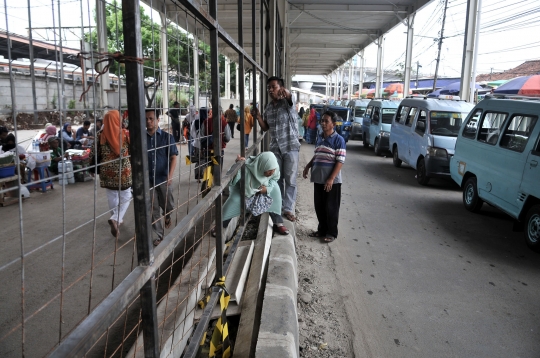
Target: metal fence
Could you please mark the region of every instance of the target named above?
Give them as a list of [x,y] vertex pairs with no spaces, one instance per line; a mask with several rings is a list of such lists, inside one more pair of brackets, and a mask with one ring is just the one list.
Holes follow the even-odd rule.
[[[192,0],[145,1],[142,9],[140,1],[64,0],[19,2],[6,0],[3,5],[5,34],[2,65],[7,83],[3,88],[2,125],[7,125],[17,140],[14,175],[1,179],[0,235],[3,249],[0,258],[0,355],[5,357],[26,356],[178,356],[194,333],[185,356],[193,357],[221,288],[213,287],[208,307],[193,332],[194,303],[203,296],[202,286],[212,287],[212,278],[225,276],[244,226],[244,207],[233,246],[224,263],[224,239],[222,221],[223,191],[238,171],[245,171],[241,162],[233,164],[237,154],[246,156],[243,109],[251,100],[264,109],[267,100],[261,94],[268,74],[267,34],[271,25],[268,0],[224,1],[224,5],[235,7],[239,31],[234,39],[219,26],[217,0],[196,2]],[[114,143],[95,127],[92,140],[57,140],[62,153],[77,147],[84,152],[71,152],[71,158],[59,156],[58,174],[52,172],[47,157],[24,149],[42,136],[46,137],[45,123],[51,123],[60,137],[68,122],[73,128],[102,118],[115,129],[121,144],[129,139],[127,150],[107,161],[102,148],[112,148]],[[164,136],[173,131],[172,103],[178,101],[184,112],[192,102],[202,115],[202,97],[209,97],[213,116],[207,124],[217,130],[180,141],[158,146],[158,134],[148,135],[147,108],[162,113],[159,125]],[[219,115],[221,88],[220,53],[225,47],[237,62],[241,132],[239,140],[229,142],[220,161],[220,151],[211,152],[210,141],[219,149],[224,135]],[[160,184],[158,172],[150,170],[165,152],[170,181]],[[265,138],[254,126],[248,155],[265,149]],[[251,48],[244,48],[243,21],[251,21]],[[131,167],[132,188],[123,191],[122,180],[128,161]],[[109,221],[128,206],[127,212],[118,230]],[[108,174],[118,185],[105,190],[101,184]],[[124,117],[115,128],[110,113],[116,109]],[[249,65],[251,98],[247,98],[245,77]],[[123,123],[128,135],[123,138],[119,125]],[[28,28],[28,37],[20,35],[21,28]],[[163,201],[157,195],[165,187]],[[159,203],[163,210],[151,210]],[[216,238],[209,236],[215,226]],[[54,141],[45,141],[55,150]],[[98,167],[101,174],[91,177]],[[25,188],[32,190],[25,199]]]

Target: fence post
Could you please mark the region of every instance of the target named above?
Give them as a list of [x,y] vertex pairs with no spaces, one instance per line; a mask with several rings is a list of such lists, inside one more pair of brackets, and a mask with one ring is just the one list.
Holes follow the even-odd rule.
[[[213,145],[214,157],[218,160],[219,165],[214,167],[214,186],[221,186],[221,172],[223,161],[221,157],[222,145],[222,135],[220,105],[219,61],[218,32],[218,28],[210,28],[210,52],[211,74],[211,84],[213,116]],[[222,195],[220,192],[215,201],[215,219],[216,241],[216,276],[219,280],[223,275],[223,248],[224,244],[222,218]],[[209,13],[212,18],[217,20],[217,0],[210,0],[209,5]]]
[[[130,148],[132,171],[136,237],[138,264],[142,266],[152,265],[154,261],[152,238],[151,216],[149,190],[148,165],[145,118],[145,107],[143,65],[133,61],[126,61],[125,65],[126,75],[126,90],[128,102],[130,137]],[[145,357],[159,357],[159,347],[157,321],[155,276],[143,286],[140,292],[142,316],[142,327],[144,342]],[[122,7],[125,57],[134,58],[142,58],[142,50],[140,12],[139,0],[122,0]]]

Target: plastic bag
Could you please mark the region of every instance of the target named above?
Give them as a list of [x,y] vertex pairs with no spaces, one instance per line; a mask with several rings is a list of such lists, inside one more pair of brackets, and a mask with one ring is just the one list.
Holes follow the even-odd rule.
[[265,194],[257,194],[245,199],[246,209],[250,211],[254,216],[258,216],[268,211],[272,204],[273,200],[269,195]]

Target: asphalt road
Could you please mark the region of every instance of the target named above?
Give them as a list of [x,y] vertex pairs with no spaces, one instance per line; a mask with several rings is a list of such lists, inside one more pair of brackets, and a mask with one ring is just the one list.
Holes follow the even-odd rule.
[[[463,208],[461,190],[453,182],[433,179],[427,188],[417,184],[414,170],[404,164],[402,168],[394,168],[390,154],[385,158],[375,156],[372,148],[364,150],[359,141],[350,141],[347,146],[347,157],[343,172],[342,205],[340,213],[340,232],[338,240],[331,245],[347,311],[354,335],[354,352],[357,357],[540,357],[540,309],[540,255],[527,249],[522,232],[513,232],[513,223],[509,216],[485,204],[480,214],[471,214]],[[310,156],[308,148],[303,148],[303,157]]]

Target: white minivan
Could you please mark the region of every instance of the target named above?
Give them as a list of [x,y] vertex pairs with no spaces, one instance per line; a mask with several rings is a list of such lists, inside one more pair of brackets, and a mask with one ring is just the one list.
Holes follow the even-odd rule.
[[506,96],[498,97],[487,96],[471,112],[462,128],[457,139],[454,156],[451,161],[450,171],[452,178],[463,190],[463,202],[466,209],[472,212],[478,212],[484,202],[498,208],[523,224],[527,246],[536,251],[540,251],[540,126],[538,122],[540,111],[540,99],[515,96],[511,99]]
[[457,136],[464,120],[475,105],[459,100],[459,97],[447,96],[441,96],[441,98],[430,98],[422,96],[420,97],[408,97],[402,101],[393,120],[390,135],[390,148],[392,152],[394,166],[400,167],[403,161],[415,169],[417,173],[416,177],[419,184],[427,185],[431,177],[450,177],[450,159],[453,155]]

